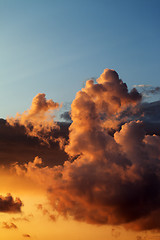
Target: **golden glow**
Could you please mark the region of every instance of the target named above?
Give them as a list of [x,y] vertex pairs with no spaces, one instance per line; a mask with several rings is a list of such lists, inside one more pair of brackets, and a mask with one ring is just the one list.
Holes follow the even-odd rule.
[[[5,171],[1,171],[0,180],[4,184],[1,184],[0,189],[1,194],[5,195],[7,191],[12,193],[13,197],[20,197],[24,205],[21,213],[12,214],[4,213],[0,213],[0,225],[1,223],[0,239],[7,240],[28,239],[45,240],[49,240],[53,239],[60,240],[68,239],[73,240],[84,240],[84,238],[90,240],[98,240],[96,239],[107,240],[105,239],[112,240],[116,239],[123,240],[135,240],[137,236],[152,236],[148,233],[139,233],[131,231],[125,231],[122,227],[108,226],[100,226],[83,223],[74,221],[70,219],[65,219],[61,217],[58,217],[57,221],[53,221],[50,219],[48,214],[43,214],[43,212],[37,209],[37,204],[41,204],[47,209],[49,213],[53,212],[43,191],[39,187],[38,185],[32,183],[24,178],[13,175]],[[3,228],[3,222],[7,222],[9,224],[13,222],[17,227],[17,229],[7,229]]]

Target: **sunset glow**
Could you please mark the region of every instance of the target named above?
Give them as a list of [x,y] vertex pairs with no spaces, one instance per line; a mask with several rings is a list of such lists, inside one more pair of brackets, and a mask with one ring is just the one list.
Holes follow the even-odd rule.
[[160,2],[156,0],[116,1],[81,1],[21,0],[0,0],[0,21],[2,37],[0,41],[1,51],[1,59],[0,70],[1,74],[0,89],[1,114],[0,119],[0,240],[21,240],[25,239],[42,240],[147,240],[160,239],[160,102],[159,71],[160,66],[159,29],[160,18],[159,14]]

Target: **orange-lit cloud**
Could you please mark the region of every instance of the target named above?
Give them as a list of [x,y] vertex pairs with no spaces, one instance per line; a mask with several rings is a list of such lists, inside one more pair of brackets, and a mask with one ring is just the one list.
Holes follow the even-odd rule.
[[[126,120],[125,116],[120,118],[123,112],[125,112],[128,108],[133,111],[135,106],[140,102],[141,96],[135,88],[128,92],[127,85],[120,80],[118,74],[112,70],[106,69],[97,81],[95,85],[93,80],[88,80],[85,87],[77,93],[76,97],[71,106],[71,116],[73,122],[70,127],[70,140],[69,144],[66,148],[66,151],[71,155],[79,154],[83,151],[83,147],[87,145],[93,146],[93,149],[95,143],[98,147],[99,144],[101,149],[101,146],[103,139],[100,142],[99,136],[95,135],[91,135],[93,133],[95,128],[97,133],[100,132],[102,139],[104,134],[102,132],[108,129],[115,129],[125,120]],[[94,141],[94,144],[89,144],[93,141]],[[90,133],[90,137],[87,133],[90,132]],[[96,144],[96,139],[98,140]]]
[[13,125],[19,124],[24,126],[28,135],[35,137],[37,137],[44,142],[49,143],[49,140],[53,138],[48,134],[50,133],[52,129],[57,128],[58,128],[57,124],[54,122],[54,118],[53,111],[59,107],[60,105],[52,100],[47,100],[44,93],[39,93],[33,98],[31,108],[26,111],[25,111],[21,114],[17,113],[16,117],[14,118],[8,118],[7,121],[10,125],[15,126]]
[[[64,165],[59,165],[52,167],[47,166],[43,167],[43,162],[41,158],[37,157],[31,162],[21,165],[16,163],[15,168],[18,174],[28,177],[42,185],[47,191],[48,197],[52,208],[65,217],[72,216],[75,220],[95,224],[123,225],[124,227],[136,230],[156,229],[160,229],[160,222],[155,220],[159,214],[160,208],[160,137],[155,135],[150,136],[146,135],[145,128],[143,121],[137,117],[142,96],[134,89],[128,92],[127,85],[120,80],[118,74],[112,70],[106,69],[95,84],[92,80],[87,81],[85,87],[77,93],[76,97],[71,106],[71,113],[72,123],[69,129],[69,140],[65,148],[66,153],[70,156],[70,161],[65,161]],[[114,129],[114,133],[110,134],[110,129]]]
[[6,120],[0,119],[0,166],[6,166],[7,170],[9,166],[15,162],[22,163],[20,164],[33,160],[35,156],[39,155],[41,157],[45,160],[45,165],[54,166],[52,165],[62,164],[67,158],[67,154],[61,149],[60,149],[59,145],[60,139],[64,144],[64,139],[68,140],[68,129],[69,123],[57,123],[58,128],[54,129],[43,138],[48,139],[48,134],[50,134],[50,140],[49,144],[41,144],[41,141],[36,137],[26,135],[24,126],[16,125],[13,126],[6,124]]

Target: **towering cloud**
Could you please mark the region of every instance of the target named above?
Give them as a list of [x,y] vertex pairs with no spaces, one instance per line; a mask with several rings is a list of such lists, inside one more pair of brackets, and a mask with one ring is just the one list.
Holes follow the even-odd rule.
[[[155,135],[146,135],[144,123],[135,117],[138,110],[141,99],[141,95],[133,88],[129,93],[125,83],[120,80],[118,74],[113,70],[106,69],[95,84],[92,80],[87,81],[85,87],[77,93],[76,97],[71,106],[71,113],[72,123],[69,129],[69,140],[65,150],[70,157],[70,161],[66,161],[63,165],[52,167],[42,167],[42,159],[36,157],[34,161],[23,166],[15,165],[17,173],[25,175],[39,182],[46,188],[50,202],[54,210],[65,217],[71,216],[76,220],[94,224],[102,224],[123,225],[124,227],[138,230],[151,229],[160,229],[160,221],[154,221],[158,218],[160,211],[160,137]],[[113,127],[116,133],[109,134]]]
[[25,111],[21,114],[17,113],[16,117],[14,118],[8,118],[7,121],[10,125],[15,126],[13,125],[19,124],[24,126],[26,130],[26,133],[31,136],[37,137],[43,141],[48,143],[51,138],[52,138],[49,134],[53,128],[57,128],[58,127],[56,124],[53,120],[54,118],[53,111],[59,107],[58,103],[53,102],[53,100],[47,100],[44,93],[38,93],[33,99],[31,107],[26,111]]

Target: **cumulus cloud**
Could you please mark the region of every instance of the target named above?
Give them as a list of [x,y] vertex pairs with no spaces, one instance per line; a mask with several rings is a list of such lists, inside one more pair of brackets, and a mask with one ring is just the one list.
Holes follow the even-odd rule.
[[143,237],[138,235],[136,238],[136,240],[146,240],[146,237]]
[[[104,145],[105,137],[105,130],[113,128],[116,129],[127,117],[122,117],[122,113],[128,109],[132,112],[141,100],[141,96],[134,87],[129,93],[126,84],[122,82],[115,70],[105,69],[101,76],[97,80],[98,83],[94,84],[94,80],[88,80],[85,87],[77,93],[76,97],[71,106],[71,117],[73,122],[70,127],[70,134],[69,145],[65,147],[67,152],[71,155],[80,154],[83,150],[86,145],[94,146],[95,144],[102,149],[102,145]],[[121,116],[121,119],[118,118]]]
[[12,194],[8,194],[6,197],[0,196],[0,212],[16,213],[21,212],[21,208],[23,205],[22,201],[18,198],[17,198],[14,200],[12,196],[10,195]]
[[[40,183],[46,188],[49,200],[54,210],[65,217],[71,216],[78,221],[82,221],[93,224],[99,224],[122,225],[126,228],[130,228],[135,230],[160,229],[160,222],[158,217],[160,212],[160,137],[156,135],[147,135],[145,129],[145,125],[143,121],[135,118],[137,112],[141,103],[142,95],[134,88],[129,92],[126,84],[122,81],[114,70],[105,69],[101,76],[97,80],[97,84],[92,80],[88,80],[85,87],[77,93],[76,97],[71,106],[71,113],[72,123],[69,128],[69,138],[68,143],[65,147],[65,150],[70,157],[70,161],[65,161],[63,165],[59,165],[54,167],[43,167],[41,158],[36,157],[33,162],[29,162],[22,166],[16,165],[15,168],[18,174],[22,174]],[[114,129],[113,134],[108,133],[110,129]]]
[[49,133],[50,133],[52,129],[57,128],[58,128],[57,124],[53,121],[55,116],[53,114],[54,110],[59,108],[61,106],[60,105],[52,100],[51,99],[47,100],[44,93],[39,93],[33,98],[31,106],[27,111],[25,111],[21,114],[17,113],[15,118],[8,118],[7,121],[10,125],[14,126],[17,124],[23,125],[25,127],[26,133],[30,136],[37,137],[44,142],[47,143],[52,139]]

